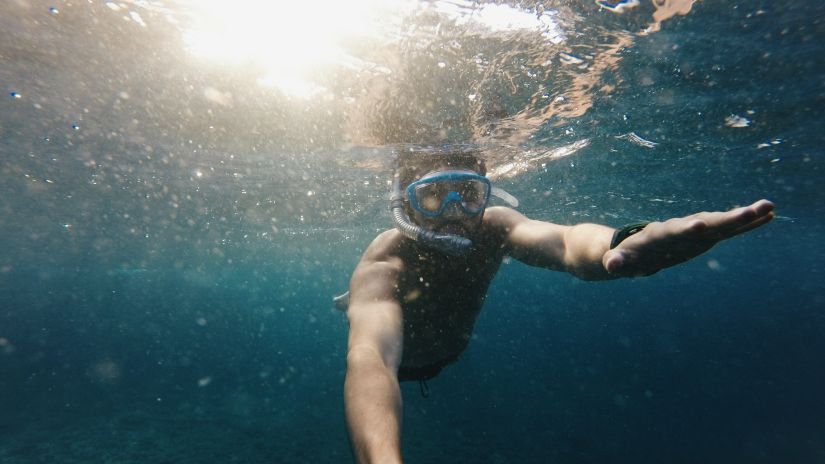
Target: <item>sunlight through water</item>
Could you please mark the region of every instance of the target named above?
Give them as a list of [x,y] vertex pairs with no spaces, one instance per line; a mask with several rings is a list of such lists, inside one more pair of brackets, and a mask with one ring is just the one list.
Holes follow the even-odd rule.
[[378,36],[391,17],[386,13],[403,11],[413,4],[407,0],[366,0],[342,2],[330,0],[300,3],[258,0],[245,0],[234,2],[213,0],[209,1],[194,1],[187,5],[192,22],[184,32],[184,39],[191,53],[223,64],[260,66],[264,72],[258,83],[275,86],[291,96],[310,97],[325,89],[309,81],[309,76],[329,65],[354,65],[355,58],[346,50],[346,44]]
[[188,20],[183,31],[183,38],[189,52],[195,56],[222,64],[236,66],[251,66],[262,73],[257,82],[261,85],[275,87],[290,97],[311,98],[329,90],[317,83],[316,75],[336,66],[359,71],[366,68],[388,70],[362,58],[373,47],[384,47],[403,38],[397,33],[417,15],[436,13],[442,20],[480,35],[494,35],[527,31],[540,33],[549,42],[557,44],[563,41],[563,34],[549,12],[524,10],[514,6],[493,4],[478,6],[470,2],[439,1],[430,4],[409,0],[362,0],[342,2],[329,0],[307,3],[276,2],[257,0],[244,0],[236,2],[211,0],[182,2]]

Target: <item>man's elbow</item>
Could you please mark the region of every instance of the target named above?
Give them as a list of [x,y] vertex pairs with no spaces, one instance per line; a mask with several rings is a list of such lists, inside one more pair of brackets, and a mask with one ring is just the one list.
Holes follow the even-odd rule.
[[357,344],[349,348],[347,354],[347,372],[363,370],[371,370],[375,369],[388,370],[394,373],[397,368],[390,363],[386,361],[377,348],[367,344]]

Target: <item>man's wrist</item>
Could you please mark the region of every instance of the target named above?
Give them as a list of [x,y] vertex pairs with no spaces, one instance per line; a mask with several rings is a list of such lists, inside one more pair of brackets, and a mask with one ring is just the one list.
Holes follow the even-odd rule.
[[623,241],[629,237],[637,233],[642,231],[650,222],[640,222],[626,225],[620,228],[615,230],[613,234],[609,249],[613,249],[617,246]]

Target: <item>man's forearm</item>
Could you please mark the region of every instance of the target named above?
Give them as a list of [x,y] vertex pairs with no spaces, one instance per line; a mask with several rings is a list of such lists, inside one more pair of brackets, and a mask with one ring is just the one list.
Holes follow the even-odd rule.
[[398,381],[393,372],[386,367],[378,354],[367,350],[356,350],[350,350],[347,360],[347,371],[344,389],[346,416],[353,454],[357,463],[400,463],[401,396]]
[[609,227],[596,224],[579,224],[566,230],[564,235],[565,249],[565,262],[568,272],[584,280],[603,280],[615,278],[609,274],[602,264],[602,259],[608,250],[614,230]]

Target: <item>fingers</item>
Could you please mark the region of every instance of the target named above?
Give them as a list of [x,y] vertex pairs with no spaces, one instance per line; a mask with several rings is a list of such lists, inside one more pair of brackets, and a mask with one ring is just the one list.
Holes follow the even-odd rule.
[[642,267],[630,262],[625,254],[619,250],[610,250],[603,256],[603,267],[607,270],[608,274],[612,274],[627,277],[637,277],[653,275],[658,272],[659,268]]
[[730,237],[744,233],[754,229],[761,226],[770,221],[774,218],[774,213],[771,211],[766,214],[757,218],[757,219],[733,231],[729,236]]
[[731,219],[720,232],[724,238],[729,238],[754,229],[772,220],[774,216],[773,210],[774,204],[767,200],[760,200],[750,205],[735,209],[728,213],[734,213]]
[[764,199],[753,203],[753,204],[732,210],[731,212],[735,212],[738,213],[738,218],[745,222],[749,222],[757,218],[765,216],[772,212],[774,207],[773,203]]
[[602,261],[604,262],[602,264],[609,274],[612,274],[619,270],[624,264],[625,261],[624,256],[619,250],[611,250],[604,254]]
[[[774,205],[768,200],[759,200],[753,204],[733,209],[726,212],[716,212],[700,213],[691,217],[691,223],[687,228],[691,231],[702,231],[710,238],[717,240],[729,238],[760,226],[772,219]],[[707,223],[704,229],[700,226],[693,224],[697,219]]]
[[774,208],[774,204],[767,200],[763,199],[758,201],[750,206],[756,211],[759,216],[762,216],[772,212]]

